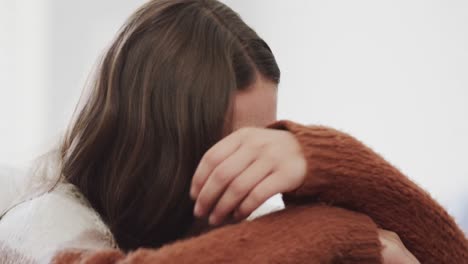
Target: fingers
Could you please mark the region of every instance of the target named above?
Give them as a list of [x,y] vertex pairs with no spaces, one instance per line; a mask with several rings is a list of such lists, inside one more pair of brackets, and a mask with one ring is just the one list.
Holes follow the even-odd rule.
[[201,189],[211,172],[222,162],[239,148],[241,144],[241,138],[234,133],[226,137],[222,140],[217,143],[207,151],[200,161],[192,179],[190,194],[191,198],[195,200],[198,196]]
[[236,210],[238,219],[248,216],[258,207],[275,194],[295,189],[303,183],[306,170],[306,161],[294,136],[286,132],[263,129],[243,128],[226,137],[211,148],[202,158],[193,176],[190,194],[191,198],[197,201],[194,210],[195,216],[201,217],[207,215],[211,211],[210,220],[211,224],[218,224]]
[[216,225],[224,221],[225,218],[239,206],[240,202],[245,199],[248,194],[268,175],[272,172],[272,164],[265,159],[259,159],[254,162],[237,177],[232,181],[216,205],[210,216],[209,221],[211,225]]
[[242,202],[240,206],[239,206],[234,213],[234,217],[237,221],[245,218],[249,216],[253,211],[261,205],[267,200],[271,197],[281,192],[282,187],[284,184],[281,180],[280,172],[276,171],[264,178],[247,196]]
[[404,245],[400,238],[396,233],[386,230],[382,229],[378,229],[379,239],[383,247],[382,251],[382,255],[384,263],[411,263],[418,264],[420,263],[417,259]]
[[240,147],[240,148],[218,165],[207,178],[205,183],[199,193],[197,199],[194,211],[194,214],[198,217],[205,216],[213,207],[220,197],[225,191],[231,182],[248,167],[253,162],[257,156],[253,149],[245,147]]

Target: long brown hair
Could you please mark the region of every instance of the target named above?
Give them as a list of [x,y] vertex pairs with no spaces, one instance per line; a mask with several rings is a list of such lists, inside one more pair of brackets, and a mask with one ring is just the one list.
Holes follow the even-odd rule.
[[72,124],[61,147],[62,173],[67,180],[78,187],[110,228],[120,247],[126,251],[140,247],[156,247],[183,237],[194,220],[192,213],[193,203],[188,195],[192,175],[204,152],[220,139],[229,123],[230,104],[235,91],[245,88],[254,82],[258,74],[275,83],[279,82],[280,73],[274,57],[268,45],[229,8],[216,0],[153,0],[145,4],[130,17],[104,56],[97,72],[89,97]]

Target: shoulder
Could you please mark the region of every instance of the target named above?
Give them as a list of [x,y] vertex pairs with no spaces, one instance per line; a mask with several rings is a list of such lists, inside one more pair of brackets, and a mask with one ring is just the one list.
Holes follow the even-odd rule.
[[106,226],[95,211],[90,207],[73,185],[65,183],[61,183],[52,191],[44,194],[40,196],[20,204],[7,213],[0,221],[0,239],[6,239],[8,246],[15,249],[20,252],[27,252],[29,256],[35,257],[42,256],[47,252],[54,252],[63,248],[102,248],[115,247],[114,239]]
[[0,217],[10,208],[19,197],[22,192],[21,187],[25,177],[25,173],[21,169],[13,167],[0,164]]

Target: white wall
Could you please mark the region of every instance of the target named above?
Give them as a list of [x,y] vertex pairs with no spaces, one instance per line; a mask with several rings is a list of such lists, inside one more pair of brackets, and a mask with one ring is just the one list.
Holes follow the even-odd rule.
[[81,93],[83,85],[98,58],[130,13],[144,2],[143,0],[82,0],[78,1],[70,0],[0,0],[0,132],[0,163],[21,164],[33,159],[58,141],[70,118]]
[[22,0],[14,1],[0,0],[0,134],[0,163],[11,163],[21,161],[23,156],[32,156],[32,152],[36,151],[45,135],[46,120],[44,115],[46,99],[45,89],[48,85],[49,61],[50,30],[47,18],[49,11],[47,2],[41,3],[37,1],[26,1]]
[[[329,125],[351,133],[375,149],[428,191],[462,221],[462,209],[468,210],[468,136],[468,2],[463,0],[424,0],[364,1],[257,0],[253,1],[226,0],[241,16],[265,38],[275,52],[283,74],[280,90],[279,115],[296,121]],[[17,163],[31,159],[52,142],[56,141],[71,115],[83,84],[99,54],[105,48],[127,16],[144,1],[124,0],[59,0],[0,0],[0,163]]]

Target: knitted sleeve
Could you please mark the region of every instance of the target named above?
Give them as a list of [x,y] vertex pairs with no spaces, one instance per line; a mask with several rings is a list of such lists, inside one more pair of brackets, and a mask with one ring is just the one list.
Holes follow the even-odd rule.
[[381,247],[377,234],[377,228],[374,222],[367,216],[344,209],[331,207],[323,205],[307,205],[303,206],[291,206],[285,210],[273,213],[256,219],[250,222],[246,221],[216,229],[200,236],[172,243],[159,249],[140,249],[127,255],[117,250],[103,250],[95,252],[74,251],[68,250],[56,255],[53,264],[67,263],[93,264],[98,263],[166,263],[192,264],[213,263],[357,263],[381,263]]
[[270,126],[272,128],[287,130],[294,134],[300,143],[308,164],[308,173],[302,186],[292,192],[282,194],[286,205],[314,202],[318,201],[356,211],[370,216],[380,228],[386,229],[397,233],[407,247],[418,259],[422,263],[468,263],[468,243],[466,237],[454,221],[441,206],[434,201],[429,195],[381,157],[356,139],[344,133],[329,128],[318,126],[304,126],[288,121],[280,121]]

